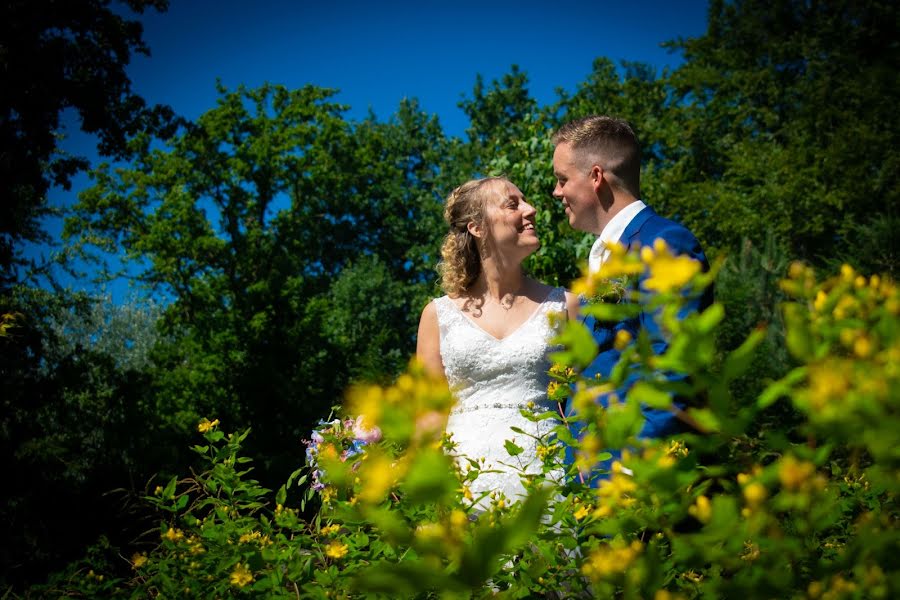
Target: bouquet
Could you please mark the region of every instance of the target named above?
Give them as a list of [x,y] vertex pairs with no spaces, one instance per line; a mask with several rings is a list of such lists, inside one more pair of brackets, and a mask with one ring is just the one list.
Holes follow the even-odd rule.
[[350,459],[361,455],[368,444],[376,443],[382,439],[382,431],[377,427],[366,427],[365,418],[361,415],[354,419],[349,418],[342,420],[338,418],[329,421],[321,420],[313,430],[309,440],[303,440],[306,447],[306,462],[312,473],[312,489],[318,491],[326,487],[325,472],[319,463],[319,457],[324,452],[335,453],[343,463]]

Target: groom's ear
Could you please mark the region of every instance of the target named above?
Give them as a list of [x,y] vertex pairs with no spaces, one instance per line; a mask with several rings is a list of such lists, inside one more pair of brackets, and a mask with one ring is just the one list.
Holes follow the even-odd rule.
[[595,191],[595,192],[599,191],[604,179],[604,171],[602,167],[596,164],[594,164],[591,168],[589,175],[590,178]]

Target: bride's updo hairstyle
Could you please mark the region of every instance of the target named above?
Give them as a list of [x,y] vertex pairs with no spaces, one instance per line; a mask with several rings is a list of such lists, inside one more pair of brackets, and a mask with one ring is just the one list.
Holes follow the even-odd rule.
[[441,285],[444,292],[453,298],[463,293],[475,282],[481,271],[481,257],[478,244],[478,239],[469,232],[468,225],[472,221],[479,225],[483,223],[485,211],[489,199],[498,193],[497,183],[507,184],[508,180],[501,177],[489,177],[469,181],[454,189],[446,200],[444,211],[444,217],[450,229],[443,242],[441,249],[442,260],[437,264],[437,269],[442,278]]

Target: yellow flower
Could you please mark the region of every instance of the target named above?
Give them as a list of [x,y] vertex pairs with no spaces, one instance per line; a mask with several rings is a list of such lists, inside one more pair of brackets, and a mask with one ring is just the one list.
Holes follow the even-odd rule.
[[146,553],[136,553],[131,556],[132,568],[137,569],[142,567],[148,562],[148,558]]
[[791,455],[787,455],[780,462],[778,474],[780,482],[784,488],[790,491],[795,492],[805,488],[807,481],[815,474],[815,467],[811,462],[799,461]]
[[428,542],[440,541],[446,538],[446,531],[444,527],[441,523],[430,522],[426,523],[423,523],[417,526],[415,532],[415,537],[421,541]]
[[470,488],[467,486],[463,486],[462,491],[463,495],[465,499],[470,501],[473,500],[473,495]]
[[574,374],[574,370],[572,368],[559,363],[554,363],[549,370],[549,374],[561,377],[570,377]]
[[198,424],[197,429],[199,433],[205,433],[209,431],[220,424],[220,421],[217,419],[210,421],[206,418],[202,418],[204,419]]
[[823,290],[819,290],[814,301],[814,309],[818,312],[822,311],[828,299],[827,294]]
[[701,263],[688,256],[680,256],[672,255],[664,243],[654,243],[654,253],[647,248],[642,249],[642,260],[649,266],[650,276],[645,282],[646,288],[653,291],[664,293],[681,289],[696,275],[701,271]]
[[813,408],[820,409],[827,407],[832,401],[838,403],[844,400],[851,384],[847,377],[848,368],[843,362],[827,359],[824,363],[811,365],[809,371],[809,386],[808,397]]
[[451,512],[449,519],[450,523],[454,528],[459,529],[465,527],[468,523],[468,518],[466,514],[462,510],[456,509]]
[[791,279],[798,279],[804,276],[806,269],[805,265],[799,261],[795,261],[790,264],[788,275]]
[[348,546],[337,541],[331,541],[325,548],[325,554],[329,557],[335,559],[339,559],[345,556],[348,552]]
[[162,486],[160,485],[159,485],[155,487],[154,491],[154,495],[158,496],[162,494],[164,490]]
[[841,276],[844,281],[849,282],[853,280],[855,276],[855,272],[851,266],[847,264],[843,264],[840,270]]
[[635,540],[629,545],[623,540],[615,540],[611,543],[600,547],[591,552],[582,566],[582,573],[595,581],[605,579],[626,572],[638,557],[643,548],[640,542]]
[[333,524],[321,528],[320,533],[323,535],[329,536],[335,534],[340,531],[341,526],[337,524]]
[[582,505],[574,512],[574,518],[579,521],[591,513],[591,508],[586,505]]
[[390,490],[396,480],[395,466],[388,457],[377,455],[373,455],[364,466],[365,471],[360,474],[365,484],[359,495],[362,500],[367,502],[374,503],[380,502]]
[[327,486],[320,491],[321,500],[323,504],[328,504],[335,497],[336,493],[335,489],[331,486]]
[[179,529],[173,527],[168,529],[162,536],[163,538],[173,542],[176,542],[182,540],[184,536],[183,532]]
[[543,461],[550,455],[554,452],[552,446],[542,445],[537,447],[536,452],[538,458]]
[[763,503],[768,496],[768,492],[762,484],[758,482],[753,482],[746,486],[743,491],[744,498],[751,507],[756,507]]
[[261,533],[257,531],[251,531],[253,532],[245,533],[239,537],[239,543],[248,543],[254,541],[259,542],[261,539]]
[[235,567],[230,576],[230,583],[237,587],[242,588],[253,582],[254,579],[251,572],[245,565],[238,563]]
[[696,500],[695,504],[688,508],[688,512],[693,516],[703,523],[708,523],[712,516],[712,512],[710,500],[704,495],[700,495]]
[[621,329],[617,331],[614,342],[614,346],[616,350],[622,351],[633,339],[632,335],[629,331],[624,329]]
[[861,358],[867,358],[872,352],[872,344],[869,338],[865,335],[858,337],[854,343],[854,353]]
[[639,275],[644,272],[644,266],[643,264],[624,254],[619,255],[613,254],[600,268],[596,275],[596,279],[600,281],[625,277],[632,275]]
[[[362,425],[367,429],[372,429],[379,425],[382,414],[385,401],[385,396],[384,391],[380,386],[374,385],[362,385],[351,388],[348,394],[348,403],[352,414],[358,415],[363,418]],[[405,381],[412,380],[407,374]],[[400,384],[399,378],[397,383]]]

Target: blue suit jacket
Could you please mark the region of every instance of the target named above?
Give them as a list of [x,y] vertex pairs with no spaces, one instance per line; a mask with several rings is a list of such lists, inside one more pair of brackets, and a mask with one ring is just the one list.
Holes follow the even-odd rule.
[[[683,225],[658,215],[650,207],[646,207],[637,214],[625,229],[619,241],[629,249],[652,245],[658,239],[663,239],[674,254],[689,256],[701,262],[705,271],[709,269],[708,261],[696,237]],[[617,322],[596,324],[593,317],[586,317],[584,323],[592,331],[598,347],[598,354],[591,364],[584,370],[583,375],[590,378],[597,374],[608,377],[621,354],[613,345],[617,332],[625,328],[635,339],[642,328],[648,333],[655,353],[660,355],[666,351],[668,344],[659,326],[650,313],[642,312],[638,316]],[[641,406],[645,421],[638,438],[655,438],[673,434],[683,430],[683,424],[672,412]],[[712,289],[708,289],[701,297],[690,301],[684,309],[684,313],[703,310],[712,303]],[[632,377],[616,393],[622,401],[637,378]],[[606,408],[608,401],[608,394],[597,399]],[[567,449],[567,459],[573,460],[572,451]],[[639,278],[639,286],[647,276],[646,273]],[[566,413],[572,415],[571,402]],[[573,431],[574,436],[578,437],[578,431]],[[676,406],[682,404],[675,399]],[[611,449],[615,457],[618,453]]]

